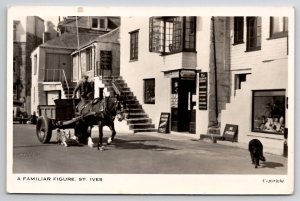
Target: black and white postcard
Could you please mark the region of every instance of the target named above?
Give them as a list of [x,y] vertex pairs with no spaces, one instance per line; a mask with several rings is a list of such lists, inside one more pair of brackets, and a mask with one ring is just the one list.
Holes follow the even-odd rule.
[[294,187],[294,9],[290,7],[56,7],[17,6],[8,8],[7,33],[7,193],[68,194],[260,194],[293,194]]

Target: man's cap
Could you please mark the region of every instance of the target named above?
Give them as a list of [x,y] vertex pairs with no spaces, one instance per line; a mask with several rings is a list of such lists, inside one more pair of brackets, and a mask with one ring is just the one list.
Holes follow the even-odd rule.
[[89,77],[88,75],[83,75],[82,77],[86,79],[90,78]]

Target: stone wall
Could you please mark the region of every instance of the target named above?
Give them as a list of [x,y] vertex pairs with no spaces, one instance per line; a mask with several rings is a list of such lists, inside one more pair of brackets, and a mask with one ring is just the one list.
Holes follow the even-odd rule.
[[[231,82],[230,69],[230,33],[228,28],[230,24],[229,18],[225,17],[214,17],[214,22],[211,26],[211,35],[210,55],[209,74],[209,85],[211,86],[209,89],[209,125],[210,126],[218,125],[220,121],[220,114],[221,110],[225,108],[226,103],[230,101]],[[217,72],[214,72],[216,68]],[[215,48],[214,45],[214,40],[215,42]],[[212,36],[215,35],[215,37]]]

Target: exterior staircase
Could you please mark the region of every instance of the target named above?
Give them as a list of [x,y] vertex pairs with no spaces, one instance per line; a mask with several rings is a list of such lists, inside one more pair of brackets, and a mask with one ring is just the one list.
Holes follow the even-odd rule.
[[[73,92],[77,84],[78,83],[72,82],[68,83],[68,85],[64,82],[63,84],[62,82],[62,86],[65,96],[65,98],[68,99],[72,98],[73,94]],[[69,86],[69,90],[68,88]]]
[[103,83],[108,92],[112,93],[116,92],[112,84],[112,82],[116,82],[117,84],[120,88],[121,93],[125,96],[126,103],[126,107],[125,111],[127,118],[126,120],[130,130],[131,130],[135,133],[142,132],[156,132],[157,130],[154,124],[152,124],[152,121],[144,111],[142,107],[142,106],[134,95],[130,90],[130,89],[122,78],[121,76],[104,76],[102,80]]

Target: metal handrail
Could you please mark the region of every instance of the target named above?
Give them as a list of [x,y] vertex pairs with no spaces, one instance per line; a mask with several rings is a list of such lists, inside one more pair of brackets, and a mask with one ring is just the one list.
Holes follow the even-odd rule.
[[64,69],[62,69],[63,74],[66,85],[67,86],[68,94],[69,96],[69,87],[67,79],[65,73]]
[[[66,76],[64,69],[44,69],[43,68],[44,72],[45,78],[44,76],[44,81],[49,82],[61,82],[61,83],[65,82],[67,87],[68,95],[70,91],[70,89]],[[56,72],[58,76],[56,78]]]

